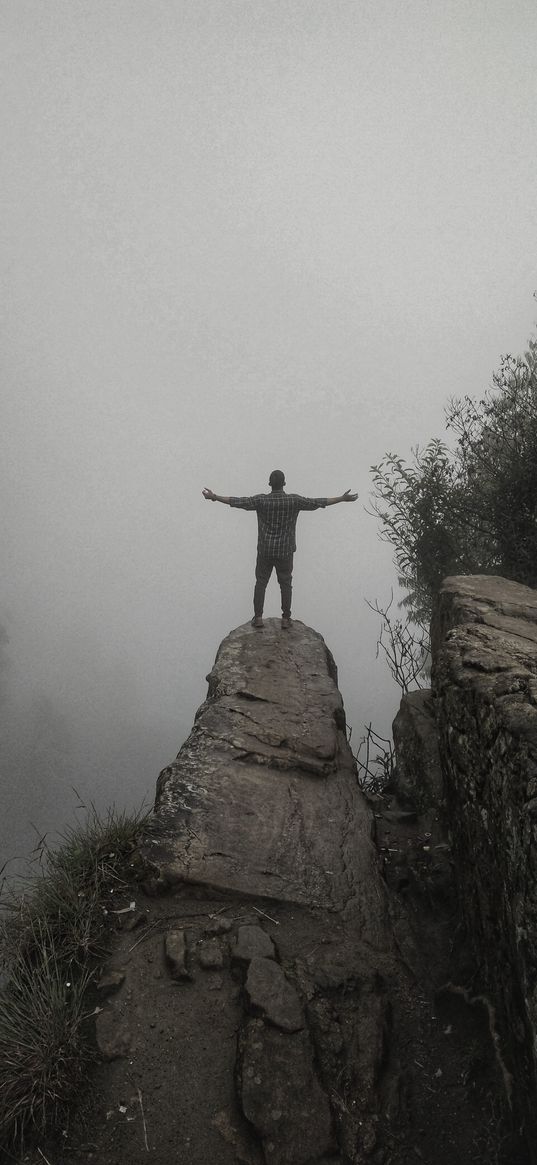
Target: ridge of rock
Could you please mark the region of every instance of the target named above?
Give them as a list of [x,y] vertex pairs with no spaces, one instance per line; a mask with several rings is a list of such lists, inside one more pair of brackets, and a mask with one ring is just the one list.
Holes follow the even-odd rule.
[[[466,1165],[490,1158],[480,1148],[491,1143],[489,1100],[497,1100],[496,1064],[485,1017],[460,995],[442,997],[435,988],[456,979],[452,958],[455,921],[447,855],[441,886],[430,877],[445,847],[434,843],[435,815],[391,809],[389,796],[363,797],[348,742],[334,662],[321,636],[299,622],[283,634],[278,620],[268,620],[262,633],[245,624],[224,639],[208,679],[209,693],[177,758],[159,777],[154,813],[133,866],[134,886],[118,886],[110,967],[121,968],[121,984],[96,1007],[96,1040],[101,1053],[91,1098],[49,1159],[75,1165],[90,1151],[93,1165],[166,1165],[172,1161],[204,1165],[405,1165],[410,1160]],[[141,923],[134,937],[120,905],[135,898]],[[487,1085],[473,1088],[476,1049],[487,1067]],[[422,700],[411,724],[422,724],[430,708]],[[408,764],[430,752],[408,753]],[[523,1165],[515,1155],[501,1165]]]
[[371,814],[357,786],[354,761],[346,739],[343,703],[337,686],[335,665],[320,634],[295,621],[290,633],[282,634],[278,620],[267,620],[262,633],[245,624],[224,639],[209,677],[209,696],[197,713],[193,730],[173,763],[159,777],[154,818],[142,850],[153,869],[161,887],[187,883],[340,911],[353,904],[361,911],[360,897],[370,894],[376,875],[376,856],[371,839]]

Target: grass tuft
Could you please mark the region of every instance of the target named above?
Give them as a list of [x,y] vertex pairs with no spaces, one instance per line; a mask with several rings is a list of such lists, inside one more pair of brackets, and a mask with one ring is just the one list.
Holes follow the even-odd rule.
[[149,814],[143,809],[130,815],[111,809],[102,817],[92,805],[85,821],[67,829],[54,850],[42,841],[33,857],[37,870],[14,889],[4,889],[0,902],[0,935],[4,966],[3,983],[0,989],[0,1145],[23,1144],[30,1133],[56,1128],[79,1084],[90,1057],[85,997],[99,958],[105,954],[106,906],[112,893],[126,886],[136,840]]

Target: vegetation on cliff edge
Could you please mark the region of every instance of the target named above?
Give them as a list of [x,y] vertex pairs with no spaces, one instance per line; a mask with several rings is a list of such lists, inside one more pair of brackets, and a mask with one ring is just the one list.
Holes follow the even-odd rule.
[[438,438],[430,441],[424,449],[416,448],[409,462],[389,452],[380,464],[372,467],[374,490],[374,508],[381,522],[381,536],[392,544],[399,582],[406,593],[405,605],[416,624],[426,624],[430,618],[433,600],[443,579],[450,574],[486,573],[502,575],[528,585],[535,585],[537,575],[537,340],[531,340],[523,357],[504,356],[491,388],[480,400],[453,398],[446,407],[446,426],[457,438],[452,450]]
[[129,814],[112,809],[103,817],[92,806],[85,821],[62,834],[60,847],[52,849],[42,840],[36,855],[37,870],[15,889],[4,886],[0,900],[3,980],[0,990],[0,1144],[22,1143],[32,1131],[41,1134],[49,1127],[58,1125],[91,1057],[86,992],[105,949],[107,908],[112,893],[125,885],[137,837],[148,814],[143,810]]

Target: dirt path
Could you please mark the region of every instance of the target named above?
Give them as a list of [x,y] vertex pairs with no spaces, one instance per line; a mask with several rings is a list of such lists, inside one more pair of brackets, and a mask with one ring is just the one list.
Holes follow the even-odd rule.
[[[279,1159],[382,1163],[388,1165],[424,1162],[428,1165],[525,1164],[524,1150],[506,1124],[502,1072],[491,1035],[492,1016],[487,1006],[459,990],[438,988],[470,981],[465,949],[454,940],[453,904],[448,885],[431,894],[431,863],[422,847],[430,843],[418,826],[400,826],[377,817],[380,856],[388,861],[389,903],[399,957],[372,977],[362,952],[353,960],[354,974],[348,975],[345,927],[337,918],[328,924],[318,913],[275,903],[254,909],[251,899],[185,894],[149,898],[136,883],[121,895],[114,909],[136,902],[136,911],[116,916],[118,928],[96,1002],[99,1046],[106,1058],[95,1067],[87,1093],[61,1139],[39,1146],[52,1165],[139,1165],[149,1161],[157,1165],[261,1165],[271,1160],[268,1138],[262,1151],[260,1134],[244,1116],[245,1093],[238,1074],[248,1024],[263,1024],[263,1011],[246,993],[246,960],[235,956],[240,931],[270,939],[288,979],[297,988],[308,1020],[321,1087],[329,1099],[330,1115],[309,1112],[306,1123],[296,1111],[313,1085],[299,1056],[292,1063],[293,1075],[279,1079],[279,1095],[288,1112],[274,1121],[280,1126]],[[314,1118],[315,1143],[326,1149],[322,1157],[285,1156],[297,1130],[301,1141]],[[165,936],[180,931],[188,937],[183,979],[165,954]],[[270,1080],[267,1111],[277,1114],[274,1079]],[[277,1071],[275,1047],[259,1073]],[[43,1157],[36,1151],[23,1158],[30,1165],[43,1165]],[[286,1049],[290,1034],[272,1027]]]

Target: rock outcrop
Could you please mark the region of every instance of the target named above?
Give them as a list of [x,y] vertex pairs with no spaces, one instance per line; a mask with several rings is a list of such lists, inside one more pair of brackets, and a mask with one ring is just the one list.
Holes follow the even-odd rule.
[[490,1020],[497,1036],[497,1049],[508,1094],[525,1123],[527,1139],[537,1162],[537,719],[537,591],[496,577],[453,577],[443,583],[433,624],[433,691],[439,730],[447,812],[461,899],[476,954],[476,979],[489,994]]
[[[254,1128],[266,1161],[278,1165],[300,1165],[346,1161],[360,1162],[375,1153],[378,1097],[389,1019],[385,975],[393,964],[394,951],[377,851],[372,840],[372,813],[357,785],[355,763],[346,739],[344,712],[334,662],[321,636],[298,622],[285,634],[277,620],[268,620],[262,633],[246,624],[225,638],[208,679],[209,693],[177,758],[159,777],[154,817],[142,845],[149,890],[224,902],[218,909],[239,916],[230,935],[216,939],[221,949],[219,990],[235,1001],[239,1037],[235,1072],[240,1114],[229,1109],[221,1119],[230,1129],[242,1115],[246,1130]],[[190,953],[175,927],[166,949],[175,979],[186,984],[208,940],[190,926]],[[234,1146],[220,1145],[219,1163],[236,1162],[237,1137]],[[227,1036],[215,1026],[214,1045]],[[357,1036],[360,1016],[368,1039]],[[236,983],[241,985],[237,1008]]]
[[[488,1148],[505,1130],[490,1126],[491,1107],[498,1111],[497,1061],[485,1012],[448,985],[457,978],[452,953],[457,922],[445,842],[434,837],[434,808],[424,816],[417,808],[407,812],[380,795],[367,801],[359,787],[333,661],[320,635],[297,622],[285,633],[274,619],[261,632],[245,624],[224,639],[209,677],[208,695],[177,758],[159,777],[154,813],[142,839],[129,886],[119,886],[110,905],[110,960],[96,991],[95,1036],[101,1059],[95,1075],[92,1100],[49,1158],[73,1165],[90,1152],[92,1165],[208,1165],[402,1165],[415,1160],[437,1165],[470,1165],[489,1158]],[[425,703],[408,723],[430,727],[429,706]],[[497,1157],[502,1165],[523,1165],[521,1155]],[[414,754],[425,761],[427,747],[407,754],[409,776]]]
[[337,686],[335,665],[321,637],[301,623],[294,623],[291,636],[282,635],[277,620],[268,620],[262,635],[247,624],[225,638],[208,679],[209,696],[198,712],[194,728],[175,761],[160,776],[157,789],[156,814],[146,851],[162,886],[189,884],[360,915],[371,941],[375,943],[379,912],[376,906],[377,859],[371,840],[371,814],[357,786],[353,757],[346,741],[343,705]]

